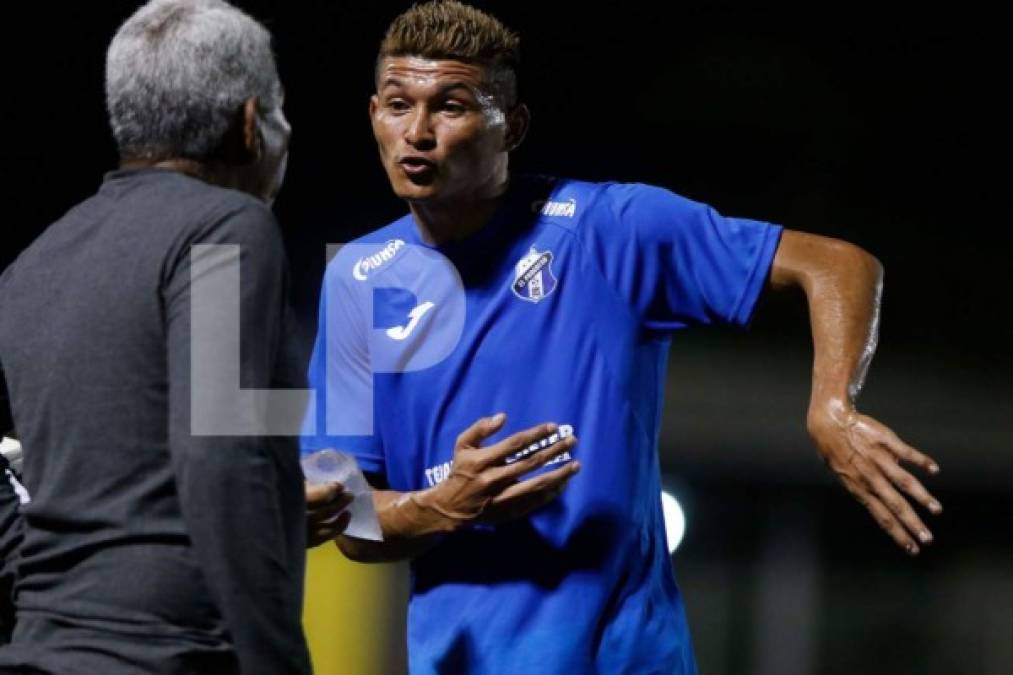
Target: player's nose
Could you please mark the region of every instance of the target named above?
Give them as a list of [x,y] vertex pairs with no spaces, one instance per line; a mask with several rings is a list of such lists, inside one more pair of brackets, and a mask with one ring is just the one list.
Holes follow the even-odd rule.
[[412,119],[405,129],[404,139],[410,146],[421,151],[430,150],[436,146],[436,138],[430,120],[428,112],[424,107],[420,106],[413,113]]

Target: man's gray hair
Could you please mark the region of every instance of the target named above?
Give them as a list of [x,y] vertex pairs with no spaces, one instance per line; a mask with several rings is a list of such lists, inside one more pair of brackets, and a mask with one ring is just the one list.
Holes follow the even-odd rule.
[[230,128],[240,117],[243,102],[256,95],[263,113],[281,104],[281,90],[268,31],[254,19],[222,0],[152,0],[140,8],[119,28],[108,49],[106,68],[106,102],[112,131],[123,158],[158,160],[183,157],[203,162],[220,150]]

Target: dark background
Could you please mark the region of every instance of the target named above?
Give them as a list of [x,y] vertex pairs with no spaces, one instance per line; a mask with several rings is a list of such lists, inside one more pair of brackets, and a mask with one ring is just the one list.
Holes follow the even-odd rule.
[[[749,332],[690,330],[674,339],[662,442],[662,467],[688,515],[687,538],[675,556],[703,673],[1008,673],[1013,659],[1013,540],[1013,422],[1009,255],[1003,231],[1008,227],[1006,120],[998,105],[1010,78],[1000,71],[999,20],[967,5],[804,9],[726,1],[659,4],[637,1],[601,3],[480,3],[522,34],[522,95],[534,112],[531,134],[512,162],[521,169],[593,179],[657,183],[734,215],[757,218],[858,243],[878,256],[887,270],[880,349],[860,406],[940,461],[944,472],[929,482],[947,511],[930,522],[938,542],[915,561],[903,556],[834,482],[808,444],[803,428],[811,355],[803,304],[798,297],[769,297]],[[294,134],[288,180],[275,209],[286,231],[303,334],[310,335],[326,243],[346,241],[403,213],[379,166],[366,112],[376,48],[388,21],[409,2],[237,2],[273,31]],[[3,18],[5,153],[1,166],[5,210],[0,268],[70,206],[91,194],[117,159],[105,119],[102,90],[103,53],[117,26],[138,2],[52,3]]]

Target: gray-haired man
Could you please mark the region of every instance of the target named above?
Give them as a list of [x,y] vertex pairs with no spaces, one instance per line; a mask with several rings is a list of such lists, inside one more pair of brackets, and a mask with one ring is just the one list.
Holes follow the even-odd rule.
[[155,0],[141,7],[118,31],[108,51],[106,88],[109,118],[122,158],[121,169],[107,175],[98,193],[59,219],[0,276],[0,373],[6,381],[14,423],[27,450],[23,474],[33,501],[26,508],[16,591],[17,623],[11,644],[0,650],[0,671],[63,673],[308,673],[308,657],[300,622],[306,533],[303,483],[295,444],[262,436],[196,436],[191,429],[191,318],[192,282],[191,249],[198,244],[239,244],[239,380],[242,387],[261,389],[297,386],[300,377],[285,348],[286,265],[278,226],[268,206],[282,184],[290,130],[281,109],[282,95],[267,31],[248,16],[218,0]]

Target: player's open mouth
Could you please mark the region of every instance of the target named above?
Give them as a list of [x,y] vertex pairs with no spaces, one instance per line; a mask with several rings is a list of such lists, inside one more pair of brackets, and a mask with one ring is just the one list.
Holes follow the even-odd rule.
[[423,176],[436,171],[436,163],[421,157],[403,157],[398,162],[405,172],[410,176]]

